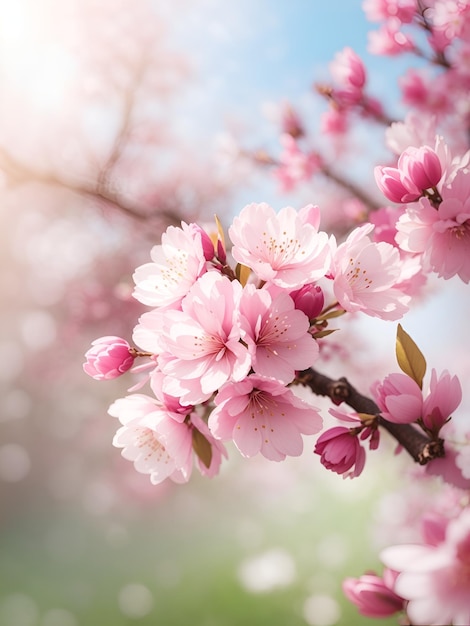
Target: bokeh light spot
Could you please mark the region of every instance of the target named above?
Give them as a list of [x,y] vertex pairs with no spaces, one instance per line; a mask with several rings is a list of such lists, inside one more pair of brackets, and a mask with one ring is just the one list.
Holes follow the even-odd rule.
[[130,583],[122,588],[119,593],[118,600],[118,604],[121,612],[128,617],[136,619],[144,617],[150,613],[154,605],[153,595],[147,587],[141,584],[135,583]]

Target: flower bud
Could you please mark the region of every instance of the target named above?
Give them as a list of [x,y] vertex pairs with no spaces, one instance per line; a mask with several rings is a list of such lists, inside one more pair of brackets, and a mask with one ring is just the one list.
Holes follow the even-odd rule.
[[373,169],[376,182],[379,188],[388,200],[397,203],[403,203],[412,202],[418,199],[422,194],[422,190],[417,187],[409,180],[405,186],[401,172],[397,168],[377,166]]
[[356,477],[360,475],[365,465],[365,451],[360,444],[357,436],[346,427],[339,426],[326,430],[318,439],[313,452],[321,456],[321,462],[326,468],[339,474],[344,474],[345,476]]
[[348,578],[343,581],[343,591],[348,599],[357,606],[360,614],[372,618],[385,618],[403,610],[404,606],[404,600],[400,597],[387,585],[385,580],[373,573],[367,573],[358,578]]
[[421,190],[429,189],[434,187],[439,183],[442,176],[442,167],[438,156],[434,150],[427,146],[423,146],[419,148],[410,147],[405,150],[401,155],[398,162],[398,169],[400,170],[405,186],[408,186],[405,180],[410,180],[412,184]]
[[309,284],[302,287],[290,293],[290,295],[294,302],[295,308],[305,313],[310,320],[316,318],[322,311],[324,304],[324,294],[320,287],[315,285]]
[[121,338],[113,336],[104,336],[92,342],[92,346],[85,355],[86,361],[83,365],[84,372],[96,380],[108,380],[119,377],[133,366],[135,357],[130,351],[130,346],[127,341]]

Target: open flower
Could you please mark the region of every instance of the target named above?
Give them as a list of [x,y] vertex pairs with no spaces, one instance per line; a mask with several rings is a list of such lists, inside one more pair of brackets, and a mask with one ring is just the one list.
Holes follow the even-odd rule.
[[152,262],[138,267],[133,276],[135,284],[134,297],[144,304],[156,307],[167,306],[177,306],[200,275],[206,271],[206,262],[207,248],[204,244],[201,234],[201,230],[183,222],[181,228],[170,225],[161,238],[161,245],[154,246],[151,251]]
[[241,326],[243,330],[243,338],[252,356],[252,367],[257,374],[274,378],[287,385],[294,379],[296,370],[302,370],[311,366],[318,357],[319,349],[317,343],[309,332],[309,319],[303,312],[295,308],[294,302],[290,296],[284,292],[272,296],[267,289],[257,289],[252,285],[247,285],[244,290],[240,302]]
[[232,439],[242,455],[246,457],[251,457],[258,453],[273,461],[281,461],[287,456],[299,456],[303,450],[302,434],[315,434],[322,428],[322,419],[317,410],[299,398],[289,389],[277,381],[256,375],[251,375],[239,383],[226,383],[215,398],[216,407],[210,415],[208,425],[214,436],[223,440]]
[[119,337],[113,336],[106,336],[92,341],[92,347],[85,353],[86,361],[83,365],[83,369],[88,375],[97,380],[107,380],[117,378],[130,369],[134,363],[135,357],[130,351],[130,346],[127,341]]
[[410,621],[417,626],[448,624],[462,625],[470,623],[470,508],[462,511],[458,517],[449,521],[446,528],[444,540],[436,545],[399,545],[389,547],[382,551],[381,558],[385,565],[400,573],[395,584],[395,592],[408,601],[406,610]]
[[401,267],[400,255],[395,247],[385,242],[376,243],[371,241],[368,235],[374,227],[370,224],[354,229],[345,242],[339,245],[334,255],[332,267],[333,287],[335,295],[343,309],[350,312],[359,311],[371,316],[387,320],[396,320],[401,318],[408,309],[407,304],[410,298],[394,286],[400,281]]
[[247,347],[240,342],[240,327],[238,323],[238,305],[242,289],[241,284],[237,281],[232,281],[215,271],[206,273],[198,279],[181,303],[182,311],[170,310],[162,312],[161,323],[161,341],[164,351],[159,357],[159,364],[163,372],[168,378],[163,385],[164,392],[181,399],[182,404],[195,404],[205,401],[228,380],[241,380],[247,375],[251,364],[251,358]]
[[229,236],[233,243],[232,254],[236,261],[250,267],[261,280],[273,283],[283,288],[295,289],[319,279],[327,273],[330,263],[330,251],[328,234],[319,232],[312,222],[310,207],[306,207],[298,213],[293,207],[285,207],[277,213],[267,203],[254,203],[244,207],[239,216],[235,218],[229,230]]
[[190,478],[192,467],[192,433],[187,423],[182,422],[179,415],[173,416],[171,411],[157,401],[150,397],[142,394],[135,394],[116,400],[109,408],[109,414],[120,419],[122,426],[117,432],[113,440],[113,445],[122,449],[122,456],[128,460],[132,461],[136,470],[141,473],[148,474],[153,484],[159,484],[168,477],[177,482],[186,482]]

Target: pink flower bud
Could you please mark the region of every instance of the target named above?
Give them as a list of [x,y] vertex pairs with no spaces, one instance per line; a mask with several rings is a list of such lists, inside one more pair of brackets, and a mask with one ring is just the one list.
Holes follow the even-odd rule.
[[97,339],[92,342],[92,346],[85,355],[87,360],[83,365],[84,372],[96,380],[109,380],[118,377],[131,368],[133,365],[135,357],[131,354],[128,342],[121,338],[113,336],[108,336]]
[[[442,167],[438,155],[429,146],[423,146],[419,148],[409,147],[401,155],[397,164],[402,176],[402,180],[410,180],[418,189],[423,190],[435,187],[439,182],[442,176]],[[406,182],[404,186],[408,186]]]
[[404,600],[400,597],[386,584],[384,579],[373,573],[367,573],[358,578],[348,578],[343,581],[343,592],[350,601],[357,606],[360,614],[372,618],[384,618],[403,610],[404,606]]
[[189,224],[189,229],[193,237],[200,237],[202,247],[204,256],[207,261],[211,261],[214,257],[215,253],[213,242],[207,232],[196,223]]
[[417,383],[407,375],[399,373],[395,373],[387,376],[382,383],[377,382],[373,385],[371,390],[375,400],[381,411],[384,418],[390,422],[402,424],[415,422],[421,417],[423,409],[423,401],[421,389]]
[[310,320],[316,318],[322,311],[324,304],[324,294],[320,287],[315,285],[309,284],[311,285],[305,285],[299,289],[289,293],[295,304],[295,308],[304,312]]
[[432,433],[437,435],[439,431],[459,405],[462,398],[462,392],[460,383],[457,376],[451,377],[448,371],[445,370],[438,380],[436,371],[433,369],[431,374],[430,391],[423,404],[423,423]]
[[313,452],[321,456],[321,462],[326,468],[339,474],[343,474],[352,478],[359,476],[363,469],[365,464],[365,451],[360,444],[357,436],[349,429],[345,427],[339,426],[326,430],[318,439]]
[[382,192],[391,202],[402,203],[412,202],[418,199],[422,194],[422,190],[417,187],[413,186],[411,181],[407,181],[406,187],[401,172],[397,168],[377,166],[374,169],[374,174],[377,185]]

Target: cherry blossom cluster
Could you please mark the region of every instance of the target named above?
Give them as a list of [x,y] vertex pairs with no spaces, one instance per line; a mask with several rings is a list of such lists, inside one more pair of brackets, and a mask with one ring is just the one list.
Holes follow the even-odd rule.
[[[113,335],[96,340],[86,355],[85,372],[97,380],[113,379],[133,367],[136,357],[145,357],[144,367],[152,395],[134,393],[113,403],[109,411],[122,424],[113,442],[140,472],[149,474],[154,484],[168,477],[176,481],[189,480],[195,455],[199,470],[212,477],[218,470],[228,441],[232,441],[245,458],[259,453],[276,462],[303,453],[303,436],[317,434],[323,426],[319,411],[295,393],[296,374],[313,366],[320,357],[320,348],[330,332],[328,321],[345,312],[358,312],[388,320],[400,319],[407,310],[409,298],[398,286],[402,278],[399,252],[392,244],[371,240],[372,224],[366,224],[354,230],[342,244],[320,229],[320,209],[310,204],[298,211],[288,206],[277,212],[265,203],[247,205],[233,221],[228,231],[232,248],[228,252],[222,228],[212,235],[194,223],[169,227],[151,253],[151,262],[136,268],[134,298],[151,308],[141,316],[132,336],[136,347]],[[371,436],[371,448],[379,444],[376,429],[357,425],[363,437]],[[334,470],[346,475],[353,465],[348,460]],[[332,469],[330,449],[322,452],[322,462]],[[319,439],[316,452],[325,442]]]
[[357,606],[360,614],[370,618],[386,618],[393,615],[402,616],[405,612],[410,623],[419,626],[451,624],[458,626],[470,623],[470,606],[468,592],[470,581],[470,510],[468,506],[468,491],[454,488],[445,488],[441,494],[432,496],[432,506],[426,506],[420,515],[415,540],[388,546],[380,552],[380,559],[384,566],[381,576],[370,571],[357,578],[349,577],[343,581],[343,590],[347,598]]
[[423,145],[411,145],[401,152],[396,167],[388,167],[376,166],[375,171],[376,182],[383,193],[391,202],[402,204],[404,210],[400,212],[396,224],[395,242],[403,252],[413,254],[420,262],[425,273],[431,271],[446,279],[457,275],[466,283],[470,282],[470,174],[469,170],[470,150],[461,156],[452,157],[451,152],[441,136],[436,136],[433,141]]

